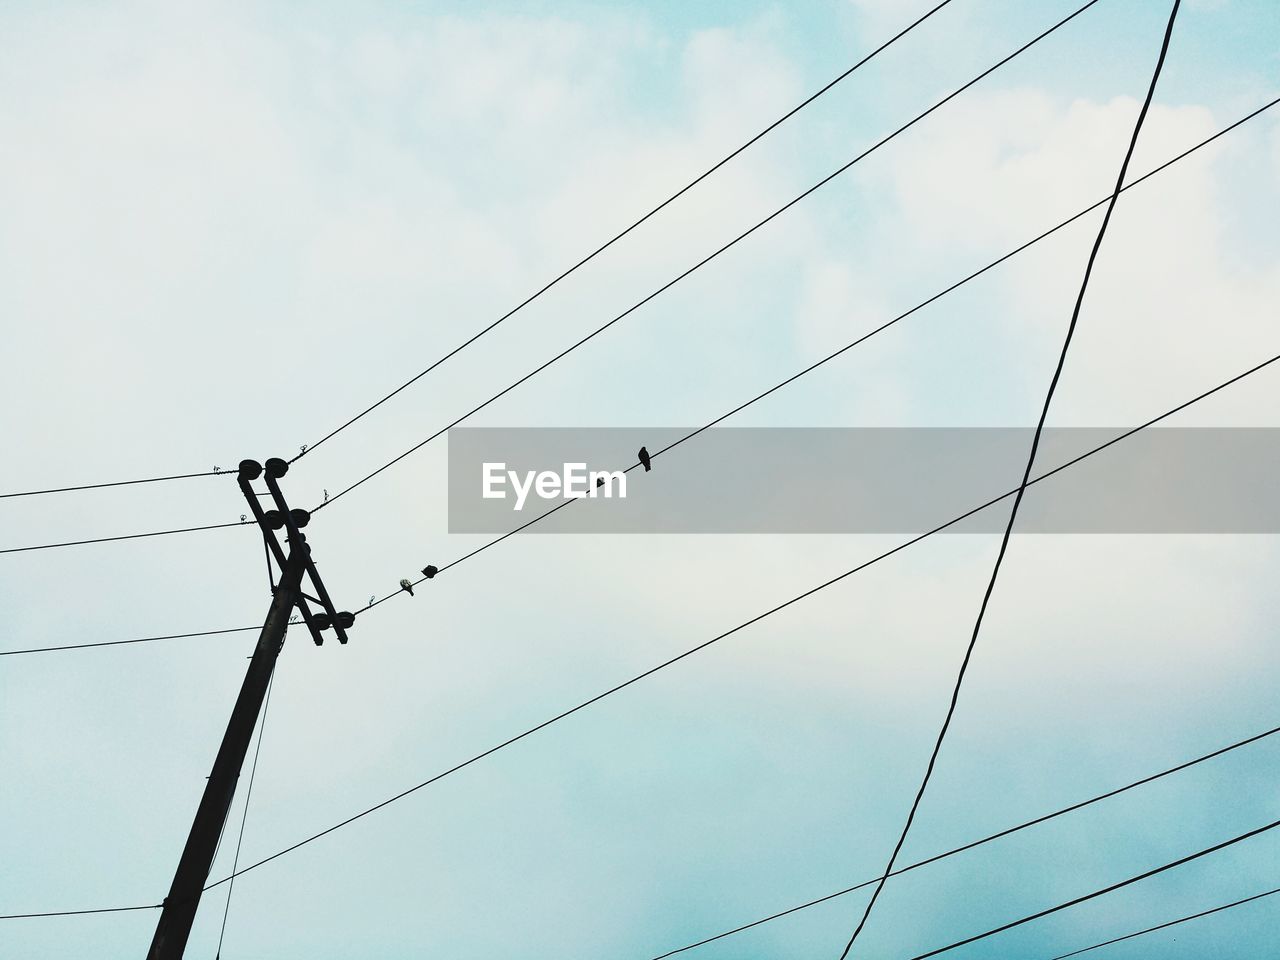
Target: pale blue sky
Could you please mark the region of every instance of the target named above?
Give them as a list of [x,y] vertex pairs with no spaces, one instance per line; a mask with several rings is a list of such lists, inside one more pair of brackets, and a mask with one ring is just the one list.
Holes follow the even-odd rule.
[[[0,24],[0,314],[6,318],[6,490],[207,468],[296,452],[487,323],[924,10],[921,2],[544,3],[4,4]],[[240,879],[222,956],[640,959],[869,877],[883,864],[922,771],[996,549],[994,537],[948,537],[926,542],[508,750]],[[1105,1],[726,255],[475,418],[474,425],[699,425],[1106,194],[1156,57],[1166,2]],[[242,856],[257,861],[890,547],[893,537],[519,537],[360,619],[346,648],[291,636],[281,660]],[[1015,537],[954,726],[904,856],[926,856],[1274,726],[1277,544],[1269,537]],[[0,913],[157,901],[165,892],[245,665],[250,633],[0,661]],[[599,325],[1074,8],[1063,0],[958,1],[617,248],[295,468],[283,486],[306,506],[373,469]],[[1269,113],[1120,200],[1051,418],[1058,425],[1130,426],[1276,353],[1280,127]],[[747,412],[736,423],[759,425],[1014,425],[1034,422],[1098,220],[1090,217]],[[1099,887],[1279,817],[1280,744],[1265,742],[1112,802],[890,882],[861,943],[864,958],[903,958]],[[227,531],[0,557],[4,650],[260,623],[269,597],[252,531]],[[1267,0],[1187,0],[1133,167],[1139,174],[1280,94],[1280,13]],[[480,542],[446,533],[443,438],[318,516],[310,539],[338,605],[352,608]],[[1278,885],[1278,840],[1264,837],[1141,886],[968,949],[965,957],[1045,957]],[[1,547],[237,519],[244,506],[231,480],[211,480],[0,502]],[[155,925],[153,912],[0,923],[0,957],[140,957]],[[688,955],[739,960],[837,957],[863,902],[855,894]],[[1272,942],[1280,904],[1268,901],[1096,956],[1251,959]],[[1177,423],[1276,425],[1276,373],[1262,373]],[[188,957],[213,957],[223,900],[203,903]]]

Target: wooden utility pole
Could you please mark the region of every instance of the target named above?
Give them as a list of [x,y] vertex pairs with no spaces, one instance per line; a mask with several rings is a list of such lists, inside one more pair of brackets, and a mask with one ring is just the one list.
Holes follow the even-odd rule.
[[[250,483],[263,473],[263,467],[252,460],[241,461],[238,481],[263,532],[268,547],[281,569],[280,578],[258,641],[216,757],[147,955],[148,960],[181,960],[236,788],[237,782],[294,607],[298,606],[317,646],[322,642],[321,631],[332,627],[342,643],[348,639],[344,630],[353,624],[353,614],[335,612],[310,556],[310,548],[300,529],[310,521],[306,510],[289,510],[276,482],[289,468],[285,461],[273,458],[266,463],[266,485],[279,510],[263,512]],[[304,574],[308,575],[326,612],[312,615],[301,587]],[[287,558],[273,531],[287,527],[289,550]]]

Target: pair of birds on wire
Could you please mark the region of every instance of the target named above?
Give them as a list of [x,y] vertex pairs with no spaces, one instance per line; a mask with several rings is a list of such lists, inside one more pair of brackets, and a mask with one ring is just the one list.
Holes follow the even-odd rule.
[[[638,459],[645,472],[651,472],[651,455],[643,445],[638,452]],[[402,592],[407,592],[410,596],[414,596],[414,583],[407,578],[403,578],[398,582]],[[437,566],[429,565],[421,570],[426,579],[432,579],[439,572]],[[603,485],[603,479],[597,481],[597,485]]]
[[[401,590],[407,592],[410,596],[414,595],[413,584],[408,578],[402,578],[399,583]],[[439,571],[435,565],[429,565],[423,568],[422,573],[425,579],[432,579]]]

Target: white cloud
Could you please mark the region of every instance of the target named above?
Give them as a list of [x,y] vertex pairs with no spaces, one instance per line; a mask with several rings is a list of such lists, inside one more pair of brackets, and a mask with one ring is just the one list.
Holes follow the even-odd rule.
[[[597,21],[490,14],[429,17],[401,30],[366,11],[355,28],[263,22],[214,6],[178,13],[60,12],[0,66],[0,307],[10,319],[5,390],[13,482],[121,476],[287,452],[445,352],[800,98],[812,67],[779,54],[768,17],[675,40],[622,15]],[[739,832],[794,807],[808,836],[775,833],[756,873],[770,881],[827,854],[830,876],[848,874],[842,851],[813,826],[844,822],[851,783],[870,817],[898,818],[879,790],[885,776],[907,780],[974,610],[991,543],[955,539],[902,556],[742,634],[490,765],[492,781],[458,780],[266,869],[290,917],[252,920],[253,937],[322,936],[406,895],[400,880],[446,866],[468,892],[525,879],[469,857],[462,823],[522,864],[593,816],[576,791],[613,803],[557,867],[600,883],[541,882],[532,897],[571,913],[609,885],[598,849],[625,848],[639,865],[629,885],[658,889],[666,855],[645,837],[689,840],[688,824],[719,833],[697,868],[716,878],[743,853]],[[499,546],[419,594],[361,619],[349,648],[287,647],[250,829],[254,854],[266,854],[862,560],[880,544],[857,538],[529,538]],[[964,97],[867,165],[867,175],[824,191],[495,408],[483,422],[682,422],[719,413],[924,295],[925,278],[950,278],[1106,191],[1137,104],[1131,98],[1074,100],[1026,87]],[[18,908],[163,887],[238,678],[244,644],[139,647],[131,660],[57,661],[7,680],[5,707],[29,790],[4,809],[78,849],[79,863],[127,863],[127,884],[107,870],[49,872],[33,839],[3,893]],[[1163,409],[1265,347],[1277,283],[1267,235],[1235,231],[1240,164],[1262,142],[1280,170],[1280,133],[1264,128],[1194,159],[1120,202],[1054,421],[1116,424]],[[1030,709],[1018,684],[1062,680],[1039,717],[1052,727],[1105,668],[1113,690],[1174,636],[1182,658],[1159,664],[1167,692],[1209,676],[1220,693],[1257,652],[1256,601],[1270,557],[1264,548],[1091,541],[1016,548],[976,677],[993,705]],[[579,277],[291,471],[285,490],[304,500],[373,468],[619,311],[800,191],[798,166],[841,163],[807,148],[865,136],[847,109],[743,156]],[[999,273],[964,306],[914,318],[766,404],[789,422],[935,422],[985,390],[1003,415],[1009,393],[1038,400],[1091,239],[1084,228]],[[254,622],[266,592],[253,538],[164,540],[15,559],[3,589],[12,646]],[[439,444],[319,516],[313,538],[330,589],[345,607],[465,548],[443,532]],[[7,543],[236,517],[244,508],[227,484],[24,504],[6,514]],[[1152,111],[1138,170],[1232,118],[1195,104]],[[871,728],[900,755],[859,754],[855,773],[794,743],[868,743]],[[523,799],[545,805],[532,846],[514,825]],[[599,922],[617,937],[641,922],[616,904]],[[424,943],[461,918],[414,913]],[[92,818],[62,767],[80,755],[75,782],[93,785]],[[508,914],[486,920],[496,941],[522,926]],[[944,338],[974,317],[969,355]],[[137,804],[146,805],[147,837],[135,837]],[[899,5],[861,4],[899,21]],[[1055,595],[1068,582],[1089,604]],[[1269,415],[1235,408],[1230,422]],[[402,869],[384,872],[370,847]],[[1216,629],[1216,648],[1191,646]],[[995,707],[969,715],[994,725]]]
[[[1225,197],[1249,195],[1238,177],[1259,175],[1249,164],[1252,149],[1274,137],[1274,121],[1265,116],[1120,197],[1093,275],[1053,419],[1056,424],[1127,425],[1144,420],[1276,352],[1268,313],[1280,287],[1280,271],[1256,253],[1260,237],[1231,229],[1233,216]],[[1107,194],[1113,185],[1139,105],[1128,97],[1101,103],[1079,100],[1063,105],[1034,89],[972,96],[919,134],[918,147],[883,172],[884,183],[898,200],[897,215],[923,255],[953,257],[959,251],[974,265],[1008,250]],[[1001,344],[987,347],[1026,361],[1027,383],[1040,385],[1051,370],[1101,217],[1099,211],[1006,266],[988,281],[1001,296]],[[1169,108],[1158,104],[1151,110],[1130,169],[1130,181],[1236,119],[1196,106]],[[1227,403],[1216,407],[1220,422],[1266,424],[1274,420],[1269,408]]]

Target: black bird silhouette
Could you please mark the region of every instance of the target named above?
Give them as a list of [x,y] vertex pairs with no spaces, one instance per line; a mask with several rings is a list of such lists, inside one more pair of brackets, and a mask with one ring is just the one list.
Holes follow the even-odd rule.
[[643,445],[638,452],[638,458],[646,473],[651,470],[651,460],[650,455],[645,447]]
[[400,586],[403,591],[408,592],[410,596],[414,596],[413,585],[407,578],[400,580]]
[[439,572],[437,567],[434,565],[429,565],[422,569],[423,575],[428,579],[432,579]]

